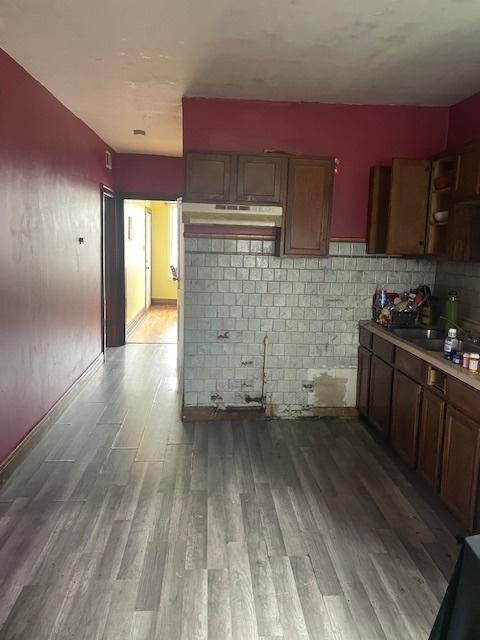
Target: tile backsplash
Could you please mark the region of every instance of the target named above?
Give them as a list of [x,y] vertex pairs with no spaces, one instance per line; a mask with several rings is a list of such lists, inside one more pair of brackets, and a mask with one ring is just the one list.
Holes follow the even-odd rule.
[[273,243],[265,241],[186,239],[185,294],[185,405],[244,406],[248,397],[261,397],[264,338],[268,336],[266,397],[270,414],[280,416],[314,415],[316,407],[354,407],[358,337],[358,321],[370,317],[372,296],[377,284],[386,284],[390,290],[401,291],[424,283],[434,286],[435,261],[366,256],[364,243],[331,243],[329,258],[280,258],[273,255]]
[[435,293],[443,299],[447,295],[448,291],[453,289],[458,291],[459,297],[460,319],[469,319],[480,323],[480,263],[446,262],[440,262],[437,266]]

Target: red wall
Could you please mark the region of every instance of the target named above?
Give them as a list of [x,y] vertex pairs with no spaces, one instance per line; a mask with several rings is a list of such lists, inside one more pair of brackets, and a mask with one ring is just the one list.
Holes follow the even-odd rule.
[[474,140],[480,140],[480,92],[479,92],[455,105],[450,108],[448,139],[448,147],[454,149],[458,146]]
[[173,157],[153,155],[133,154],[117,154],[115,160],[115,185],[118,192],[139,193],[177,197],[183,193],[183,159],[179,157]]
[[341,160],[340,173],[335,179],[332,230],[332,236],[342,238],[365,238],[366,232],[369,174],[370,167],[379,163],[389,163],[393,157],[425,157],[443,150],[446,144],[449,111],[447,107],[358,106],[311,103],[273,102],[188,98],[183,101],[184,150],[233,150],[259,152],[267,149],[302,154],[336,156]]
[[[111,171],[105,169],[105,145],[99,137],[68,110],[4,52],[0,50],[0,216],[1,220],[0,247],[0,461],[4,459],[101,352],[100,291],[100,182],[113,187]],[[78,236],[85,236],[85,243],[81,247],[77,241]]]

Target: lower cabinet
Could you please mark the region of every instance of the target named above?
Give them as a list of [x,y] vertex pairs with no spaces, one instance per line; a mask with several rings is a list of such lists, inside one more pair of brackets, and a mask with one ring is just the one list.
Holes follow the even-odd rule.
[[454,377],[429,365],[419,356],[410,354],[377,334],[371,334],[363,327],[360,333],[361,344],[358,351],[357,406],[359,412],[388,441],[391,448],[423,477],[433,490],[440,493],[441,500],[470,533],[480,533],[480,391]]
[[369,400],[368,414],[370,422],[374,425],[381,434],[388,438],[390,427],[391,400],[392,394],[393,367],[374,355],[371,361]]
[[448,407],[446,414],[445,434],[440,497],[467,529],[473,530],[478,494],[480,455],[480,424],[474,421],[452,407]]
[[399,371],[396,371],[394,377],[392,407],[392,414],[390,436],[390,442],[394,450],[409,464],[413,467],[416,463],[417,441],[420,414],[422,390],[422,385],[414,381]]
[[425,480],[436,490],[438,490],[441,470],[444,432],[445,410],[446,405],[443,398],[430,390],[425,389],[423,393],[422,403],[421,418],[418,443],[418,457],[417,466],[418,470]]
[[372,357],[370,352],[366,349],[362,347],[359,347],[358,352],[358,363],[357,386],[357,408],[360,413],[366,417],[369,415],[369,389],[370,381],[371,361]]

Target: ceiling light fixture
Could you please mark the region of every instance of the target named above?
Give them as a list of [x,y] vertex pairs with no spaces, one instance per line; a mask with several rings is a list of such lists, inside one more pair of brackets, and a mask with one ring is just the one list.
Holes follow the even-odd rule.
[[134,135],[137,135],[146,136],[146,134],[145,130],[141,129],[134,129],[133,132]]

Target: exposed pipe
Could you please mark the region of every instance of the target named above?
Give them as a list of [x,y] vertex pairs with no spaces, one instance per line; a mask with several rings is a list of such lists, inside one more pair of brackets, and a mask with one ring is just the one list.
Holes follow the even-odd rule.
[[253,402],[261,404],[264,410],[266,406],[266,395],[267,373],[267,363],[268,339],[268,335],[265,335],[263,342],[264,347],[263,352],[263,359],[262,382],[262,392],[260,397],[252,397],[248,395],[245,398],[245,402],[249,403]]
[[267,374],[268,342],[269,342],[267,333],[264,338],[264,349],[263,370],[262,393],[262,407],[265,408],[266,404],[266,396]]

